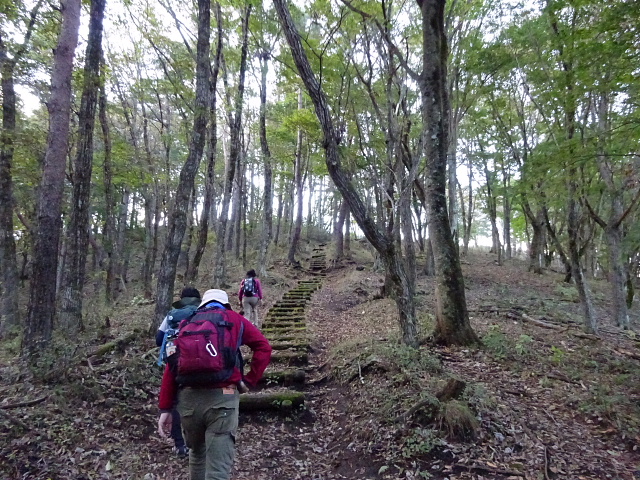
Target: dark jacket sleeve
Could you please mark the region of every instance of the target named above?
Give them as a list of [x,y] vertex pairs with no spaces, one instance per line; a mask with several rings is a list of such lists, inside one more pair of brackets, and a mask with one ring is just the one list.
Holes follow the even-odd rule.
[[165,332],[163,332],[160,330],[158,330],[156,334],[156,339],[155,337],[156,343],[156,344],[158,347],[162,346],[163,341],[165,334]]

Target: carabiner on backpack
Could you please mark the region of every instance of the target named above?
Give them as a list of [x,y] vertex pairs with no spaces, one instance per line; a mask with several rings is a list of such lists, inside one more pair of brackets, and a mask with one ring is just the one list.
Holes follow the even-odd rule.
[[207,351],[212,357],[216,357],[218,354],[213,344],[209,341],[205,347]]

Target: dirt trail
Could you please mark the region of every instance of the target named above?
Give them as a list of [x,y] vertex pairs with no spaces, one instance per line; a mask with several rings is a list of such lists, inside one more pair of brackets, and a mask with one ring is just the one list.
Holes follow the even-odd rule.
[[[284,413],[241,413],[237,453],[233,476],[233,480],[267,480],[280,479],[295,480],[370,479],[377,478],[373,461],[349,449],[349,439],[345,434],[345,427],[350,421],[345,409],[348,402],[337,385],[327,381],[326,354],[327,348],[332,342],[325,327],[333,321],[325,312],[325,307],[331,304],[331,285],[335,278],[331,275],[323,280],[321,289],[313,295],[306,308],[306,322],[311,346],[307,364],[303,367],[307,374],[306,385],[300,388],[306,395],[305,412],[294,412],[289,416]],[[310,270],[317,275],[325,269],[324,252],[319,252],[313,255]],[[272,315],[273,307],[267,317]]]

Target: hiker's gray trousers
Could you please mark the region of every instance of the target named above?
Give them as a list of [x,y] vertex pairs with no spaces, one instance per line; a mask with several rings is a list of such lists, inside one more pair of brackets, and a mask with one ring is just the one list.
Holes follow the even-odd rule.
[[177,409],[181,416],[183,431],[186,443],[190,450],[189,455],[189,462],[190,480],[229,480],[235,452],[235,439],[238,425],[239,397],[238,390],[234,386],[223,389],[184,388],[179,391]]
[[242,306],[244,311],[244,315],[255,327],[261,328],[261,323],[258,316],[258,304],[260,299],[256,296],[252,297],[246,297],[246,296],[242,298]]

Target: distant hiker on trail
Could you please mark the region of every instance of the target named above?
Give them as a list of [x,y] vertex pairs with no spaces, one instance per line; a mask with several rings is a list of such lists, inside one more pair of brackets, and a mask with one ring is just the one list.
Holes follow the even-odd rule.
[[[200,293],[196,288],[190,287],[185,287],[181,293],[181,298],[172,304],[173,309],[165,317],[158,330],[156,336],[156,343],[160,350],[158,361],[158,365],[163,366],[166,362],[167,357],[166,352],[167,339],[177,334],[179,325],[181,321],[194,313],[201,301],[201,297]],[[174,404],[172,411],[171,437],[174,441],[174,450],[178,456],[183,457],[188,456],[188,451],[182,433],[180,416],[176,410]]]
[[[269,362],[272,349],[264,335],[245,318],[232,310],[226,292],[217,288],[206,291],[195,315],[182,321],[177,338],[167,347],[168,361],[164,372],[159,398],[160,416],[158,422],[158,433],[166,439],[172,424],[172,408],[177,402],[177,409],[182,419],[182,426],[189,452],[189,471],[191,480],[228,480],[233,463],[239,411],[239,393],[247,392],[249,387],[256,386]],[[252,351],[249,373],[244,377],[240,345],[247,345]]]
[[258,304],[263,298],[260,280],[257,278],[255,270],[252,269],[247,272],[247,276],[241,283],[238,295],[239,301],[242,306],[245,317],[250,320],[252,324],[259,328],[261,325],[258,314]]

